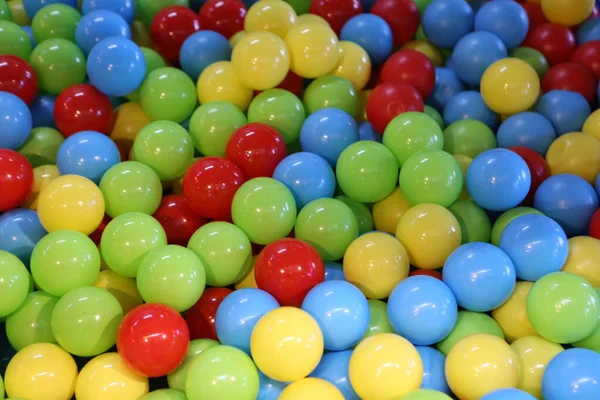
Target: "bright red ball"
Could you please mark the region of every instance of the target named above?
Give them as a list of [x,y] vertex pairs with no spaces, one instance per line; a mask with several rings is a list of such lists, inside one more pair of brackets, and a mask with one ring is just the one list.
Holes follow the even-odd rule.
[[153,216],[161,225],[164,229],[167,237],[168,243],[186,247],[191,237],[195,232],[199,228],[206,223],[206,219],[199,216],[194,212],[183,195],[179,194],[172,194],[163,197],[162,201]]
[[305,296],[316,285],[324,281],[325,273],[324,264],[319,254],[312,246],[300,240],[291,238],[284,238],[271,243],[264,248],[257,257],[255,265],[255,277],[258,288],[266,291],[275,297],[282,306],[291,306],[300,307]]
[[531,32],[538,26],[543,24],[548,23],[548,21],[545,16],[541,7],[539,3],[525,2],[519,3],[524,9],[528,17],[529,25],[529,32]]
[[117,350],[131,369],[144,376],[151,377],[159,377],[167,375],[179,366],[185,357],[190,341],[189,330],[183,317],[175,310],[165,305],[159,304],[144,304],[133,309],[125,316],[120,325],[117,337]]
[[8,149],[0,149],[0,212],[8,211],[19,207],[26,199],[33,187],[34,179],[32,166],[26,158],[18,152]]
[[32,68],[28,62],[16,56],[4,54],[6,55],[0,55],[0,91],[12,93],[18,97],[27,104],[31,103],[35,97],[37,92],[38,86],[37,78]]
[[596,79],[600,79],[600,40],[596,40],[585,43],[578,47],[571,57],[571,61],[585,66],[594,73]]
[[284,79],[280,84],[275,87],[286,90],[294,94],[299,97],[303,96],[302,95],[303,89],[303,78],[297,75],[290,70]]
[[596,92],[597,80],[595,76],[586,66],[572,62],[565,62],[551,67],[544,75],[541,81],[541,87],[543,92],[548,92],[552,90],[566,90],[576,92],[582,94],[591,104],[596,97]]
[[600,239],[600,210],[599,208],[593,215],[590,221],[589,230],[589,236],[596,238],[596,239]]
[[55,123],[64,136],[70,136],[78,132],[89,130],[107,134],[110,130],[113,122],[113,109],[109,97],[97,90],[94,86],[86,84],[78,84],[69,87],[62,91],[56,99],[54,110]]
[[377,0],[371,9],[371,13],[379,16],[387,22],[393,34],[395,46],[400,46],[414,38],[420,24],[420,13],[418,8],[413,0]]
[[200,9],[199,16],[201,25],[204,30],[211,30],[220,33],[228,39],[244,29],[244,19],[247,11],[242,1],[238,0],[207,0]]
[[443,279],[442,273],[441,273],[437,270],[435,270],[417,269],[409,273],[409,276],[430,276],[436,278],[440,280],[444,280]]
[[233,291],[227,288],[216,287],[214,288],[207,288],[203,293],[201,297],[196,304],[186,311],[186,322],[190,331],[190,336],[192,340],[205,338],[218,340],[215,325],[215,319],[217,310],[224,298]]
[[362,6],[360,0],[312,0],[309,10],[309,13],[318,15],[328,22],[332,30],[339,36],[342,28],[347,21],[358,14],[362,13]]
[[101,237],[104,231],[104,230],[108,224],[112,219],[111,217],[105,214],[100,224],[96,229],[96,230],[89,235],[90,239],[97,245],[99,245],[101,240]]
[[426,98],[430,95],[434,88],[436,77],[434,65],[428,57],[422,53],[418,51],[410,49],[405,49],[392,54],[383,65],[381,72],[381,80],[384,82],[399,82],[409,84],[419,91],[422,98]]
[[180,50],[185,40],[191,35],[201,29],[200,18],[189,8],[182,6],[173,6],[167,7],[158,12],[154,18],[150,27],[150,32],[151,38],[157,50],[162,56],[171,61],[178,61]]
[[533,48],[541,52],[545,57],[551,66],[568,61],[571,57],[577,46],[575,36],[568,27],[553,23],[545,23],[538,26],[529,32],[529,33],[522,46]]
[[547,179],[550,175],[550,170],[548,165],[544,158],[538,153],[530,148],[519,146],[509,148],[509,150],[513,151],[523,158],[529,168],[531,176],[531,187],[526,197],[521,204],[523,206],[528,206],[533,204],[533,200],[536,192],[541,183]]
[[393,118],[405,112],[411,111],[424,112],[424,107],[423,100],[417,89],[407,83],[391,82],[384,82],[376,87],[371,93],[367,101],[366,109],[368,120],[376,131],[383,135],[386,127]]

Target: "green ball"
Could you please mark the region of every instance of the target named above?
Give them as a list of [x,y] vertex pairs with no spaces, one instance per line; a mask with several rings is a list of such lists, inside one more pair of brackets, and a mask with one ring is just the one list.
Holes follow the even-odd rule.
[[37,43],[41,43],[45,40],[55,38],[60,38],[75,42],[75,32],[78,24],[81,18],[81,14],[77,10],[70,6],[58,3],[59,4],[50,4],[45,6],[38,11],[33,18],[31,25],[34,38]]
[[86,61],[85,57],[77,45],[65,39],[55,38],[57,39],[49,39],[37,45],[31,54],[30,61],[38,80],[39,88],[48,93],[54,95],[58,95],[65,89],[70,86],[84,82],[86,75]]
[[52,314],[59,298],[41,291],[37,291],[28,294],[25,300],[17,310],[6,319],[6,332],[8,340],[12,347],[18,351],[32,344],[39,343],[56,343],[51,324]]
[[0,291],[1,295],[0,308],[0,318],[6,317],[16,311],[23,303],[28,295],[30,283],[29,274],[26,267],[17,257],[10,253],[0,249]]
[[167,305],[180,312],[187,310],[199,300],[205,288],[206,280],[203,264],[197,256],[190,250],[184,247],[176,245],[167,245],[148,253],[143,259],[139,266],[137,274],[137,287],[140,294],[146,303],[159,303]]
[[59,345],[71,354],[82,357],[92,357],[107,351],[115,344],[118,330],[123,316],[123,311],[117,299],[107,291],[93,286],[85,286],[70,291],[58,300],[53,311],[51,322],[52,330]]
[[400,172],[399,181],[401,189],[407,199],[413,204],[432,203],[447,207],[454,203],[457,199],[462,189],[463,183],[463,175],[459,163],[453,156],[446,152],[441,150],[426,150],[411,156],[404,164]]
[[116,164],[105,172],[101,180],[99,186],[105,201],[106,213],[113,218],[129,212],[139,212],[149,214],[153,214],[159,206],[162,196],[162,186],[159,177],[151,168],[140,162],[134,161],[127,161]]
[[[600,323],[590,335],[583,339],[579,341],[572,343],[573,347],[584,348],[589,349],[600,353]],[[596,288],[596,293],[600,296],[600,289]]]
[[498,323],[493,318],[486,314],[468,311],[458,311],[457,321],[453,329],[448,336],[436,344],[437,349],[445,355],[449,353],[453,346],[466,337],[475,334],[492,334],[504,340],[504,334]]
[[472,201],[468,200],[458,200],[448,208],[456,218],[460,224],[462,236],[462,244],[473,242],[480,242],[489,243],[491,235],[491,223],[486,211]]
[[196,88],[193,81],[182,71],[178,69],[170,67],[162,67],[154,70],[147,75],[140,89],[140,103],[143,110],[148,117],[153,120],[167,120],[179,123],[185,121],[192,113],[196,107],[197,103]]
[[152,21],[157,13],[163,9],[167,7],[174,6],[180,6],[189,7],[189,0],[137,0],[136,8],[139,16],[142,22],[148,26],[152,23]]
[[79,232],[66,230],[52,232],[43,237],[36,245],[31,255],[31,272],[36,285],[42,290],[52,295],[59,297],[76,288],[93,285],[97,278],[100,271],[101,261],[98,249],[94,242],[87,236]]
[[333,75],[326,75],[312,81],[306,89],[303,98],[304,105],[308,115],[324,108],[337,108],[345,111],[353,117],[357,117],[359,109],[359,99],[354,85],[348,79]]
[[492,228],[491,235],[491,243],[496,246],[499,246],[500,238],[505,228],[513,221],[517,218],[523,215],[531,214],[544,215],[543,213],[533,208],[529,207],[517,207],[506,211],[499,216],[494,223]]
[[520,59],[526,62],[535,70],[537,74],[541,77],[548,71],[549,67],[548,61],[542,53],[535,49],[527,47],[519,47],[512,50],[508,56]]
[[302,240],[310,244],[317,250],[324,262],[329,262],[342,259],[347,248],[359,236],[358,222],[351,209],[343,202],[337,199],[325,198],[321,198],[312,201],[304,206],[297,216],[295,228],[295,238]]
[[0,20],[0,54],[5,54],[14,55],[28,61],[32,51],[32,46],[30,38],[22,28],[16,24],[10,21]]
[[423,13],[427,7],[433,0],[413,0],[419,10],[421,16]]
[[230,103],[221,101],[207,103],[202,105],[192,114],[189,127],[190,132],[195,148],[202,154],[206,156],[225,156],[226,146],[230,138],[237,129],[247,123],[246,115],[237,107]]
[[154,170],[161,181],[168,181],[181,177],[185,172],[193,160],[194,154],[194,147],[190,135],[181,125],[171,121],[155,121],[143,127],[138,133],[134,141],[133,148],[133,155],[135,160],[148,166]]
[[[152,49],[145,47],[140,47],[145,59],[146,63],[146,76],[151,72],[159,68],[168,67],[165,61],[159,53]],[[124,96],[129,101],[139,102],[139,88],[128,95]]]
[[361,203],[355,201],[344,195],[339,195],[334,198],[341,201],[347,205],[352,211],[358,223],[359,235],[372,231],[374,225],[373,218],[371,212],[367,206]]
[[250,265],[252,256],[252,250],[250,241],[242,229],[233,224],[226,222],[211,222],[199,228],[192,236],[189,241],[188,246],[203,263],[206,274],[206,281],[208,285],[218,287],[228,286],[240,280],[245,274]]
[[187,400],[185,393],[179,390],[171,389],[159,389],[151,392],[143,396],[140,400]]
[[407,112],[399,115],[393,119],[387,126],[384,132],[383,139],[383,144],[392,151],[398,162],[399,167],[403,165],[409,157],[419,152],[427,150],[441,150],[444,146],[444,138],[442,130],[436,121],[424,113],[416,112]]
[[310,6],[311,2],[310,0],[286,0],[287,3],[293,8],[297,15],[307,14],[309,11]]
[[167,246],[167,239],[164,229],[158,221],[148,214],[133,212],[120,215],[109,222],[105,228],[101,237],[100,247],[103,259],[108,267],[116,273],[125,277],[136,278],[140,263],[149,252]]
[[241,350],[230,346],[216,346],[206,350],[194,359],[189,368],[186,384],[186,393],[188,400],[221,399],[256,400],[259,390],[259,376],[257,368],[251,358]]
[[343,193],[353,200],[362,203],[373,203],[384,199],[392,193],[398,179],[398,163],[392,152],[382,144],[372,141],[360,141],[350,145],[341,153],[336,166],[336,176],[338,184]]
[[18,151],[29,160],[33,168],[44,165],[55,165],[58,150],[65,138],[58,130],[48,127],[39,127],[33,129],[28,139]]
[[448,126],[443,133],[443,149],[454,156],[458,154],[474,158],[481,153],[487,150],[494,149],[497,145],[496,138],[493,131],[485,124],[477,120],[460,120]]
[[248,122],[252,123],[256,122],[265,124],[276,128],[283,137],[286,144],[298,143],[301,128],[306,117],[304,106],[298,97],[291,92],[281,89],[270,89],[261,93],[254,98],[250,104],[247,112],[248,116]]
[[548,340],[557,343],[572,343],[585,339],[597,328],[599,321],[599,297],[595,289],[583,277],[565,272],[556,272],[544,276],[536,281],[530,290],[527,300],[527,314],[532,325],[538,334]]
[[448,395],[442,392],[436,390],[428,389],[418,389],[420,390],[413,391],[399,398],[398,400],[453,400]]
[[296,204],[293,196],[287,187],[273,178],[260,177],[249,180],[240,187],[233,198],[232,207],[232,221],[245,232],[251,242],[261,245],[266,245],[276,240],[284,238],[290,233],[294,226],[296,219]]
[[363,339],[372,336],[383,333],[395,333],[389,321],[387,314],[387,305],[384,301],[369,299],[368,302],[370,313],[369,325]]
[[[0,21],[12,21],[12,13],[10,8],[6,0],[0,0]],[[0,396],[2,396],[4,392],[0,390]]]
[[220,345],[217,341],[210,339],[197,339],[190,342],[186,355],[183,361],[177,369],[169,374],[167,377],[168,384],[170,388],[185,391],[186,380],[191,362],[200,354],[206,350]]
[[424,113],[436,121],[436,122],[440,127],[441,129],[445,129],[445,123],[442,116],[441,115],[436,109],[430,106],[426,105],[424,107]]
[[[428,40],[424,32],[422,25],[419,25],[418,29],[415,35],[415,40],[425,41],[429,41]],[[433,0],[424,0],[428,3],[425,6],[425,7]],[[415,2],[420,1],[418,0],[414,2],[417,3]],[[421,1],[421,3],[423,2],[425,1]]]

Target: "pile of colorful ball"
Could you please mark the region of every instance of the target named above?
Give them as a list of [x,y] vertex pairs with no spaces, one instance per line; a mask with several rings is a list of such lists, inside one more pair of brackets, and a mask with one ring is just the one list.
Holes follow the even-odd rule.
[[594,0],[0,0],[0,399],[45,400],[599,400],[600,394],[600,17]]

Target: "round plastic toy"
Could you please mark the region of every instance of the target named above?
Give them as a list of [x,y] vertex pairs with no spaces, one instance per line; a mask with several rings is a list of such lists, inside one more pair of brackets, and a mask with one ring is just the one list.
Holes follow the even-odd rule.
[[416,88],[423,99],[428,97],[434,89],[436,74],[433,64],[427,56],[416,50],[410,49],[403,49],[391,55],[383,65],[380,74],[380,78],[382,82],[395,82],[406,83]]
[[499,123],[499,115],[491,109],[485,102],[480,91],[466,90],[451,97],[447,102],[443,112],[444,121],[446,125],[450,125],[460,120],[466,119],[477,120],[484,123],[492,130],[496,130]]
[[496,321],[486,314],[463,310],[458,312],[457,319],[455,326],[449,335],[437,344],[436,348],[446,355],[447,355],[452,348],[463,339],[468,336],[476,334],[488,334],[496,336],[504,341],[504,335],[502,329]]
[[81,4],[81,10],[84,15],[96,10],[108,10],[117,13],[126,20],[128,24],[132,24],[135,14],[135,8],[133,0],[83,0]]
[[154,17],[150,26],[150,35],[153,43],[157,51],[166,59],[170,61],[178,61],[180,56],[180,50],[185,40],[190,36],[201,29],[200,20],[199,16],[192,10],[183,6],[172,6],[161,9]]
[[195,360],[196,356],[208,349],[220,345],[217,341],[210,339],[199,339],[191,341],[185,358],[181,365],[174,371],[167,376],[167,380],[170,388],[184,392],[187,379],[187,373],[189,370],[191,362]]
[[221,34],[228,40],[238,32],[244,30],[244,22],[247,11],[241,0],[208,0],[200,8],[199,14],[201,27],[205,30],[211,30]]
[[29,274],[24,264],[14,255],[4,250],[0,250],[0,265],[2,268],[0,275],[0,287],[5,294],[6,292],[6,298],[3,302],[0,308],[0,319],[10,315],[18,309],[25,300],[29,291],[29,283],[30,279]]
[[194,212],[183,195],[179,194],[173,194],[164,196],[159,207],[153,215],[153,216],[161,225],[165,231],[168,243],[183,246],[187,246],[189,240],[196,231],[198,229],[206,223],[206,219],[199,216]]
[[585,98],[580,93],[564,90],[552,90],[541,97],[536,106],[535,111],[543,115],[551,122],[558,136],[568,133],[581,131],[583,125],[591,112],[589,104]]
[[450,390],[446,381],[444,368],[445,360],[445,356],[439,351],[431,347],[425,346],[417,346],[416,348],[420,356],[423,363],[424,370],[421,388],[426,391],[438,391],[439,395],[443,394],[449,394]]
[[324,355],[316,369],[312,372],[310,376],[328,381],[337,387],[344,396],[345,399],[355,400],[359,399],[349,381],[348,372],[349,363],[353,350],[345,350],[347,351],[329,352]]
[[442,48],[452,48],[462,37],[473,29],[473,24],[474,20],[473,11],[467,2],[463,0],[434,0],[423,12],[421,24],[426,37],[436,46]]
[[292,383],[285,388],[281,393],[278,399],[285,400],[309,400],[318,397],[325,396],[324,398],[335,400],[341,400],[345,399],[344,395],[341,392],[335,385],[323,379],[309,377]]
[[134,308],[142,304],[143,300],[137,288],[135,280],[132,278],[128,278],[118,274],[111,270],[101,270],[97,279],[94,283],[94,286],[107,291],[113,295],[120,304],[124,314],[126,314]]
[[56,96],[48,94],[40,94],[32,101],[30,109],[32,116],[33,127],[49,127],[56,128],[53,114]]
[[244,31],[251,33],[257,31],[266,31],[274,34],[284,39],[296,22],[297,16],[293,8],[287,3],[280,3],[273,0],[268,0],[259,4],[254,4],[248,10],[244,23]]
[[[544,56],[541,52],[535,49],[528,47],[519,47],[510,51],[509,54],[512,57],[520,59],[526,62],[532,66],[540,78],[548,71],[549,67],[548,62]],[[532,8],[540,11],[539,5],[535,3],[523,3],[521,6],[524,8]],[[535,23],[530,17],[530,27]]]
[[54,165],[43,165],[38,167],[34,168],[33,172],[34,176],[34,182],[33,187],[31,191],[22,205],[22,206],[33,210],[37,210],[37,203],[40,192],[54,179],[59,176],[58,168]]
[[600,286],[600,275],[596,272],[594,260],[595,260],[600,251],[600,240],[591,237],[581,236],[570,238],[568,244],[569,250],[568,257],[562,270],[565,272],[569,272],[580,276],[584,278],[595,288]]
[[186,322],[190,331],[190,337],[193,339],[209,339],[218,340],[215,327],[216,323],[216,314],[218,307],[225,297],[232,293],[232,290],[227,288],[207,288],[197,303],[185,313]]
[[347,205],[351,210],[355,217],[358,223],[359,235],[369,232],[373,231],[373,218],[370,209],[365,204],[357,202],[351,199],[344,195],[339,195],[335,198],[341,201]]
[[454,70],[450,68],[435,68],[435,84],[432,92],[426,100],[426,102],[429,106],[434,107],[437,111],[442,112],[450,99],[455,95],[463,91],[464,91],[464,86],[457,76]]
[[75,33],[75,40],[84,53],[88,55],[96,44],[102,40],[111,37],[123,37],[129,39],[131,38],[131,31],[128,22],[119,14],[110,10],[104,9],[98,9],[85,14],[77,25]]
[[541,52],[551,66],[568,61],[570,57],[576,49],[576,43],[575,36],[571,30],[567,27],[559,24],[549,23],[545,22],[538,25],[531,29],[523,45],[527,47],[533,48]]
[[453,205],[449,207],[449,209],[457,219],[460,225],[462,238],[462,243],[481,242],[489,243],[491,235],[491,225],[489,216],[483,209],[473,202],[469,200],[458,199]]
[[366,112],[369,120],[376,132],[384,132],[388,124],[397,116],[403,113],[412,111],[423,112],[424,110],[423,100],[419,92],[410,84],[399,82],[384,82],[376,87],[369,96],[366,108]]
[[282,136],[287,145],[292,143],[298,139],[301,127],[305,118],[305,110],[303,104],[297,96],[285,90],[279,89],[271,89],[258,94],[252,101],[248,109],[248,122],[259,122],[276,128]]
[[37,92],[38,87],[37,78],[31,66],[27,61],[12,55],[2,55],[0,58],[0,71],[2,78],[0,78],[0,91],[11,93],[20,98],[25,104],[31,104]]
[[594,74],[585,66],[572,62],[568,62],[555,65],[544,75],[541,84],[542,92],[548,92],[552,90],[560,89],[567,90],[579,93],[585,97],[588,102],[593,103],[596,97],[597,80]]
[[[586,20],[591,16],[595,3],[588,0],[579,1],[571,3],[570,2],[566,4],[555,0],[545,0],[540,3],[545,16],[549,21],[566,26],[577,26]],[[571,5],[575,6],[575,10],[572,6]]]
[[600,358],[599,354],[593,351],[585,349],[568,349],[558,355],[548,363],[542,381],[542,391],[544,399],[550,400],[569,399],[577,400],[580,399],[591,398],[600,395],[600,386],[598,383],[598,370],[592,367],[600,362]]
[[308,11],[312,14],[318,15],[327,21],[335,33],[339,35],[344,24],[354,16],[360,14],[362,11],[362,6],[360,1],[356,0],[341,0],[333,1],[319,0],[311,3]]
[[99,91],[93,86],[86,84],[77,84],[69,87],[61,92],[57,98],[54,108],[54,118],[57,128],[67,137],[81,131],[95,131],[105,134],[109,133],[113,120],[113,112],[109,97]]
[[303,96],[303,100],[307,114],[311,114],[323,108],[337,108],[342,110],[354,117],[358,114],[359,108],[359,102],[356,90],[350,81],[342,77],[334,75],[325,75],[312,81],[306,89]]
[[[31,113],[27,107],[26,103],[14,94],[6,91],[0,91],[0,118],[1,116],[0,129],[4,132],[0,144],[2,148],[15,150],[22,146],[29,138],[32,126],[32,118]],[[0,64],[4,62],[0,58]],[[0,65],[0,73],[3,69]],[[0,85],[0,89],[4,89]]]
[[33,168],[36,168],[40,166],[55,166],[56,162],[58,149],[65,139],[65,137],[60,132],[55,129],[47,127],[32,128],[29,138],[19,150],[19,152],[27,158]]
[[10,149],[0,149],[0,190],[4,193],[0,201],[0,211],[8,211],[18,207],[26,200],[33,188],[34,181],[34,176],[32,168],[30,164],[24,156]]
[[364,338],[376,335],[382,333],[393,333],[393,328],[392,328],[387,316],[387,303],[380,300],[368,300],[369,307],[370,311],[370,316],[369,325],[366,333]]
[[573,174],[583,178],[593,185],[596,180],[596,178],[600,172],[600,141],[591,135],[577,132],[573,132],[561,136],[555,140],[549,148],[546,157],[552,175],[565,174]]
[[203,70],[211,64],[216,62],[230,60],[232,49],[226,38],[222,35],[216,32],[208,30],[203,30],[192,34],[184,41],[179,53],[179,61],[182,69],[196,82]]
[[[370,12],[383,18],[388,24],[392,31],[394,39],[394,44],[398,46],[404,44],[412,39],[417,31],[420,23],[420,12],[422,12],[414,2],[403,0],[399,1],[381,0],[374,2]],[[365,11],[369,11],[364,3]]]
[[549,120],[541,114],[533,112],[523,112],[511,116],[504,120],[498,129],[497,134],[498,147],[509,148],[516,146],[522,146],[534,150],[544,157],[552,142],[556,139],[556,134],[554,128]]
[[527,312],[527,298],[534,283],[521,281],[516,283],[515,288],[513,292],[506,302],[499,307],[493,310],[491,315],[500,326],[508,343],[511,343],[523,337],[532,336],[537,334],[529,319]]
[[236,72],[233,65],[230,61],[220,61],[207,66],[200,75],[197,84],[197,94],[199,102],[204,105],[214,102],[228,102],[235,106],[241,110],[246,110],[251,102],[253,94],[252,90],[243,85]]
[[8,341],[13,348],[18,351],[30,345],[37,343],[56,343],[51,324],[52,313],[57,302],[58,298],[41,291],[36,291],[32,293],[29,293],[19,308],[6,319],[6,334]]
[[521,390],[512,388],[506,389],[500,389],[489,393],[481,398],[481,400],[533,400],[537,399],[526,392]]
[[503,3],[491,4],[485,3],[479,10],[475,16],[474,27],[476,31],[488,31],[498,36],[504,43],[508,49],[513,49],[520,45],[525,39],[530,27],[530,23],[529,18],[524,8],[519,4],[508,2],[501,2]]
[[73,7],[63,4],[58,3],[54,4],[49,4],[38,11],[31,21],[31,25],[33,36],[36,42],[40,43],[47,39],[56,38],[61,38],[71,41],[75,41],[75,32],[81,18],[81,14]]
[[589,70],[593,72],[596,78],[600,78],[600,73],[598,61],[598,57],[599,43],[596,41],[592,41],[580,45],[574,53],[572,54],[571,61],[586,66]]
[[418,389],[407,394],[399,399],[402,400],[447,400],[451,398],[443,393],[438,391],[427,389]]
[[391,54],[393,46],[393,40],[392,31],[387,23],[382,17],[372,14],[359,14],[349,19],[342,28],[340,35],[341,40],[353,42],[361,46],[367,53],[371,61],[375,65],[382,64]]
[[505,45],[501,39],[493,33],[484,31],[476,31],[466,35],[458,41],[452,53],[453,68],[457,75],[463,82],[473,85],[478,85],[486,69],[495,62],[499,60],[507,57],[507,50]]
[[16,24],[11,21],[0,20],[0,53],[17,56],[25,60],[27,60],[32,52],[32,43],[27,33]]
[[[140,103],[145,113],[153,120],[168,120],[176,122],[181,122],[190,117],[196,106],[196,89],[194,83],[183,71],[169,67],[163,67],[150,72],[144,79],[142,74],[143,83],[140,89]],[[133,82],[136,79],[131,78]]]
[[364,49],[355,43],[348,41],[341,41],[338,46],[339,48],[339,59],[335,68],[330,72],[334,75],[342,77],[350,81],[354,85],[357,90],[362,90],[368,83],[371,73],[371,62],[367,53]]
[[412,206],[399,187],[397,187],[387,198],[373,205],[372,214],[373,222],[376,229],[380,231],[395,234],[398,222],[403,214]]
[[228,142],[235,132],[247,123],[244,113],[237,107],[233,104],[223,101],[216,101],[199,106],[192,115],[190,120],[189,131],[196,149],[205,156],[225,156]]
[[486,125],[480,121],[471,119],[465,119],[454,122],[444,130],[443,139],[443,144],[444,150],[453,155],[461,155],[473,158],[485,151],[496,148],[496,138],[492,130]]

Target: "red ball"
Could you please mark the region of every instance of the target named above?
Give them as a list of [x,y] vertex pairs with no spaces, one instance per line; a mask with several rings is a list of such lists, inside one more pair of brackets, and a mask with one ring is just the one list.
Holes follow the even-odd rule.
[[424,107],[423,100],[417,89],[407,83],[391,82],[384,82],[376,87],[371,93],[367,101],[366,110],[368,119],[377,133],[383,134],[386,127],[393,118],[405,112],[411,111],[424,112]]
[[178,367],[185,357],[190,341],[189,330],[183,317],[175,310],[165,305],[159,304],[144,304],[133,309],[125,316],[120,325],[117,337],[117,350],[131,369],[144,376],[151,377],[159,377],[167,375]]
[[324,281],[325,273],[324,263],[316,250],[307,243],[297,239],[289,238],[284,238],[271,243],[264,248],[257,257],[255,265],[255,275],[257,286],[274,296],[281,306],[291,306],[300,307],[305,296],[316,285]]
[[27,104],[31,103],[36,95],[38,87],[37,78],[32,68],[28,62],[16,56],[4,54],[6,55],[0,55],[0,91],[12,93],[18,97]]
[[565,62],[551,67],[544,75],[541,81],[541,87],[543,92],[548,92],[552,90],[567,90],[579,93],[585,97],[591,104],[596,97],[596,92],[597,80],[594,74],[585,66],[572,62]]
[[96,229],[96,230],[89,235],[90,239],[97,245],[99,245],[101,240],[101,237],[104,231],[104,230],[108,224],[112,219],[111,217],[105,214],[100,224]]
[[342,28],[347,21],[358,14],[362,13],[362,6],[360,0],[313,0],[310,5],[309,13],[318,15],[326,20],[329,24],[332,30],[339,36]]
[[531,30],[524,42],[523,46],[533,48],[541,52],[545,57],[551,66],[568,61],[571,57],[576,48],[576,42],[575,35],[568,27],[553,23],[544,23]]
[[550,22],[546,18],[541,7],[539,3],[525,2],[519,3],[524,9],[528,17],[529,23],[529,32],[531,32],[538,26]]
[[207,288],[203,293],[201,297],[196,304],[186,311],[186,321],[190,332],[190,336],[192,340],[205,338],[218,340],[215,325],[215,318],[217,310],[224,298],[233,291],[227,288],[216,287],[214,288]]
[[526,197],[521,204],[523,206],[528,206],[533,204],[534,195],[541,184],[544,181],[550,176],[550,169],[544,158],[539,153],[529,148],[520,146],[508,148],[521,156],[526,163],[530,171],[531,177],[531,187]]
[[55,122],[59,130],[67,137],[81,131],[91,130],[106,134],[110,131],[113,121],[113,109],[109,97],[97,90],[94,86],[86,84],[78,84],[69,87],[62,91],[55,100],[54,113]]
[[200,216],[205,218],[217,220],[226,220],[230,218],[231,214],[231,204],[234,196],[237,190],[246,180],[242,170],[233,161],[220,157],[205,157],[195,162],[188,170],[184,176],[182,184],[183,194],[194,212]]
[[578,47],[571,57],[571,61],[585,66],[594,73],[596,79],[600,79],[600,40],[596,40],[585,43]]
[[244,19],[247,11],[241,0],[208,0],[201,6],[199,13],[200,23],[204,30],[211,30],[219,33],[229,39],[238,32],[243,31]]
[[168,242],[170,244],[178,245],[186,247],[191,237],[195,232],[199,228],[206,223],[205,219],[197,215],[192,209],[183,195],[179,194],[173,194],[163,197],[159,206],[153,216],[161,225],[165,230]]
[[33,168],[27,159],[21,154],[15,151],[8,149],[0,149],[0,212],[8,211],[18,207],[24,202],[32,190],[34,181]]
[[271,177],[277,165],[287,154],[287,150],[285,142],[282,137],[276,129],[270,126],[259,123],[249,123],[239,128],[230,138],[227,144],[226,151],[226,157],[238,165],[248,178],[263,177]]
[[303,83],[303,78],[297,75],[290,70],[287,74],[283,81],[275,87],[286,90],[294,94],[299,97],[303,96],[302,95],[304,82]]
[[185,40],[194,33],[200,30],[200,18],[189,8],[182,6],[167,7],[158,12],[154,18],[150,27],[150,34],[157,51],[165,58],[171,61],[178,61],[180,50]]
[[417,269],[409,273],[409,276],[428,276],[436,278],[440,280],[443,280],[442,274],[437,270],[435,270]]
[[599,208],[593,215],[590,221],[589,230],[589,236],[596,238],[596,239],[600,239],[600,210]]
[[418,8],[413,0],[377,0],[371,9],[371,13],[379,16],[387,22],[393,34],[395,46],[401,46],[414,38],[420,24],[420,13]]
[[384,64],[381,70],[381,80],[384,82],[395,82],[408,83],[420,92],[421,98],[426,98],[430,95],[434,88],[436,77],[434,65],[428,57],[422,53],[418,51],[410,49],[405,49],[392,54]]

